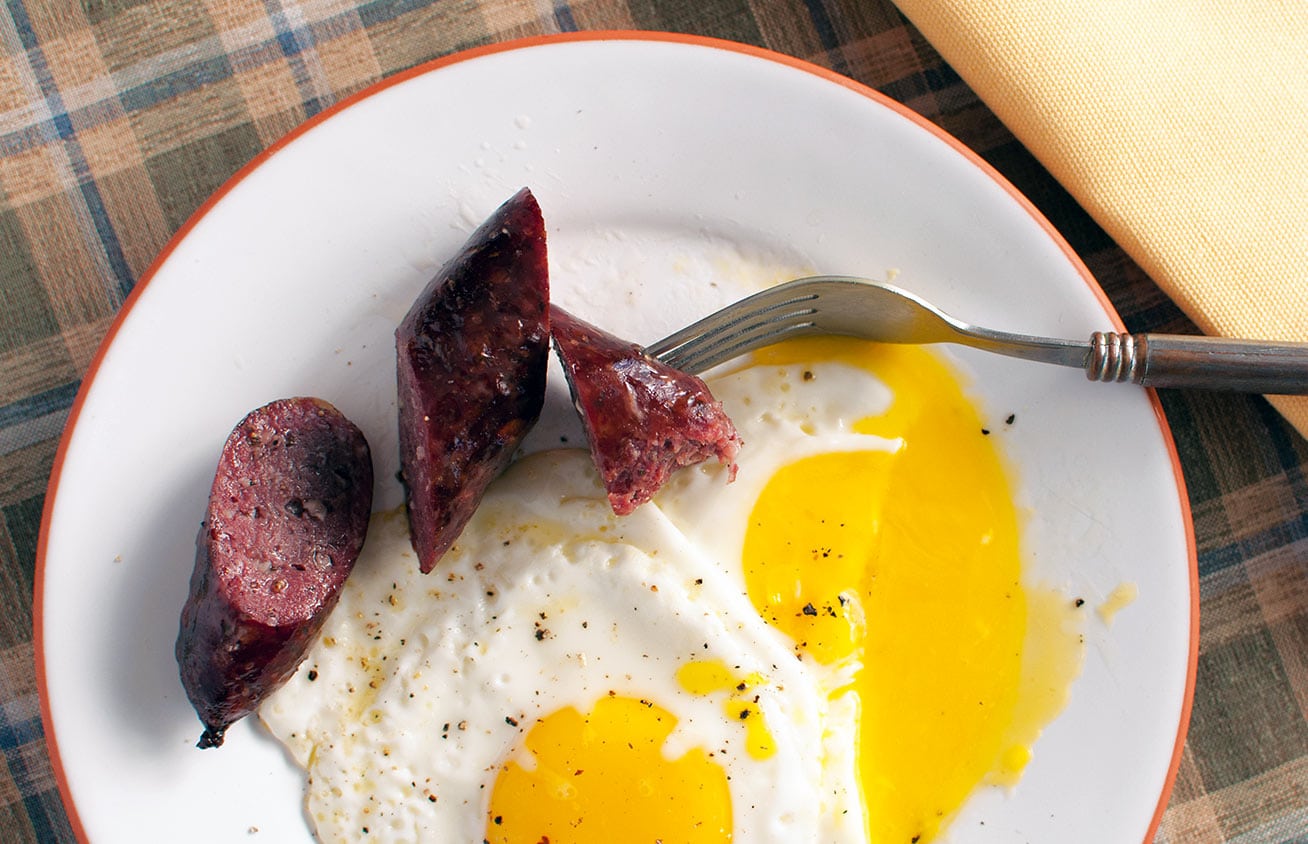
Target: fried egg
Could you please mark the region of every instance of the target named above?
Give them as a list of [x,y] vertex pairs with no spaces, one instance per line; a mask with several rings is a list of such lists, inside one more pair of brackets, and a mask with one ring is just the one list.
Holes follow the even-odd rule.
[[[1016,781],[1042,725],[1058,711],[1079,663],[1075,632],[1057,595],[1047,599],[1022,583],[1017,514],[996,441],[946,365],[925,350],[830,338],[781,344],[718,372],[709,382],[745,440],[734,484],[712,463],[683,470],[651,503],[620,519],[612,514],[586,451],[547,451],[522,459],[494,483],[456,545],[430,576],[419,575],[402,512],[379,514],[338,606],[297,674],[262,706],[260,718],[308,772],[306,813],[321,840],[541,842],[799,842],[930,841],[979,785]],[[1030,659],[1032,630],[1068,644]]]

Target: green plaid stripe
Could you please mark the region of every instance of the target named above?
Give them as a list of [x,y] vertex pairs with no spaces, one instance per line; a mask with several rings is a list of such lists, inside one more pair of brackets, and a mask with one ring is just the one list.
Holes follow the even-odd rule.
[[[1192,331],[1184,317],[1026,152],[887,0],[579,0],[573,3],[500,0],[154,0],[0,0],[0,484],[0,841],[72,841],[45,752],[34,679],[31,599],[41,506],[57,440],[80,380],[123,299],[176,229],[229,175],[300,122],[385,76],[462,48],[529,35],[581,29],[650,29],[710,35],[760,45],[835,69],[880,90],[926,116],[983,155],[1041,207],[1095,273],[1132,330]],[[1190,489],[1201,568],[1202,620],[1198,681],[1190,736],[1159,841],[1308,841],[1308,482],[1308,446],[1260,398],[1194,395],[1164,396]]]

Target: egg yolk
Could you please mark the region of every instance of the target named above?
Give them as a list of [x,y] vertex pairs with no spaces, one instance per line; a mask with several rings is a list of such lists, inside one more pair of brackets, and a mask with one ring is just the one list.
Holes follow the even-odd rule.
[[500,770],[493,787],[484,839],[491,844],[539,844],[544,841],[578,844],[609,844],[620,841],[657,841],[702,844],[732,841],[732,814],[726,772],[703,751],[694,748],[675,760],[664,757],[663,746],[676,723],[676,717],[650,701],[612,695],[599,699],[590,713],[584,715],[569,706],[538,720],[526,736],[527,764],[510,761]]
[[757,353],[756,366],[838,361],[870,370],[893,391],[893,403],[884,414],[854,422],[854,430],[888,438],[891,449],[818,454],[784,466],[770,479],[752,511],[742,554],[748,592],[761,617],[793,638],[797,656],[824,664],[853,666],[852,679],[831,695],[858,695],[858,767],[869,841],[905,844],[930,841],[980,782],[1007,767],[1019,773],[1030,751],[1010,742],[1028,620],[1027,594],[1021,582],[1017,517],[993,435],[943,364],[922,348],[870,344],[841,337],[788,342]]
[[755,672],[740,676],[719,659],[687,662],[678,669],[676,678],[680,686],[690,694],[703,696],[726,692],[728,697],[723,707],[728,719],[742,724],[746,729],[745,744],[746,752],[754,759],[768,759],[776,753],[776,744],[761,708],[757,704],[753,688],[765,684],[767,679]]

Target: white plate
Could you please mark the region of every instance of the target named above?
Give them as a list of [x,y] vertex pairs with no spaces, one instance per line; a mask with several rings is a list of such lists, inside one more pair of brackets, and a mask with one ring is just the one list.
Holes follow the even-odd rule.
[[[1118,323],[1101,292],[1047,222],[981,161],[907,110],[833,74],[753,49],[690,38],[609,34],[541,40],[473,51],[389,80],[304,128],[239,174],[181,233],[125,307],[79,395],[52,480],[38,563],[37,633],[46,725],[65,800],[84,836],[96,841],[306,840],[301,775],[251,718],[234,727],[221,751],[194,749],[200,726],[179,684],[172,650],[193,557],[193,540],[222,441],[246,411],[278,396],[313,393],[332,401],[364,429],[377,460],[378,508],[398,503],[392,330],[418,290],[475,225],[519,186],[531,185],[546,212],[557,301],[646,342],[755,283],[806,270],[878,276],[897,268],[897,282],[967,319],[996,328],[1077,338]],[[1031,579],[1098,602],[1122,581],[1137,584],[1140,597],[1109,626],[1091,623],[1085,670],[1016,790],[979,792],[952,827],[954,841],[1141,841],[1149,834],[1174,772],[1193,673],[1196,581],[1186,505],[1173,449],[1154,400],[1134,387],[1093,384],[1071,371],[957,351],[984,409],[1018,419],[1005,443],[1029,519],[1024,532]],[[556,392],[532,443],[548,444],[573,422]]]

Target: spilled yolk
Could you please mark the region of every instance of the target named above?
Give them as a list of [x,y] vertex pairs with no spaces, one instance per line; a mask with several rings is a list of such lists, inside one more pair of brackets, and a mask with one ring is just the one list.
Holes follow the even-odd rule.
[[1023,678],[1023,650],[1032,608],[1055,612],[1053,602],[1030,602],[1021,580],[1016,511],[992,435],[946,368],[922,348],[880,345],[839,338],[821,338],[783,344],[758,353],[757,366],[833,360],[869,369],[892,390],[894,402],[884,414],[856,422],[853,429],[895,441],[891,450],[820,454],[786,465],[769,480],[751,515],[743,552],[748,594],[762,617],[791,637],[798,657],[852,669],[852,680],[830,694],[858,696],[858,767],[869,842],[929,842],[981,781],[1014,782],[1031,755],[1028,745],[1062,703],[1017,709]]
[[484,839],[492,844],[538,844],[543,841],[577,844],[611,844],[618,841],[658,841],[703,844],[732,841],[732,817],[726,772],[702,751],[694,748],[675,760],[666,759],[662,748],[677,719],[652,702],[611,695],[599,700],[585,716],[569,706],[540,719],[526,735],[525,746],[531,757],[526,765],[510,760],[498,774],[491,798]]
[[721,660],[689,661],[678,669],[676,678],[680,686],[692,695],[704,696],[725,692],[728,696],[723,708],[728,720],[740,722],[746,728],[745,743],[747,753],[754,759],[767,759],[776,753],[776,745],[762,712],[756,703],[753,689],[765,683],[766,679],[755,672],[739,677]]

